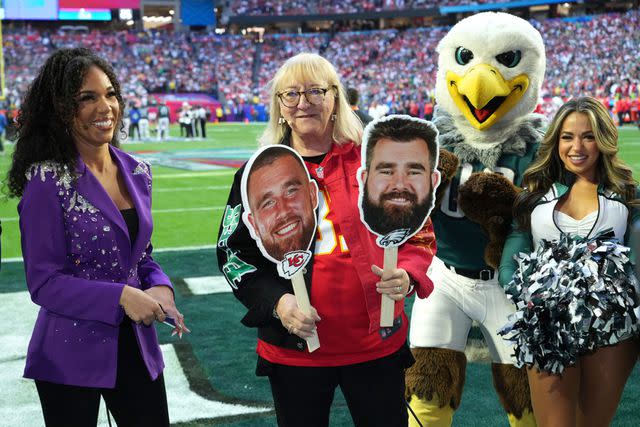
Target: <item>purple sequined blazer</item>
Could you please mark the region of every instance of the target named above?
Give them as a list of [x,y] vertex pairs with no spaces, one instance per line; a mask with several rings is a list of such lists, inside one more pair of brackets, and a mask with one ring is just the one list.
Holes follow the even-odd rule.
[[[41,307],[29,345],[24,377],[62,384],[92,387],[111,388],[115,387],[119,325],[124,319],[124,310],[118,303],[125,284],[144,290],[155,285],[170,285],[170,280],[151,256],[152,219],[151,214],[151,175],[149,166],[116,148],[110,146],[110,153],[117,165],[137,211],[139,222],[139,231],[135,242],[131,245],[126,223],[115,205],[99,182],[79,157],[74,175],[68,169],[55,162],[42,162],[31,166],[27,172],[28,181],[18,208],[27,285],[33,301]],[[155,379],[163,371],[164,363],[154,327],[133,324],[142,356],[151,378]]]

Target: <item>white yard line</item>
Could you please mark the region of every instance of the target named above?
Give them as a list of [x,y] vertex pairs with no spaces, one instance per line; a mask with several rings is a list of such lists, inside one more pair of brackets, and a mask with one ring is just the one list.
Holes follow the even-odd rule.
[[183,279],[193,295],[202,295],[220,293],[230,293],[232,292],[231,288],[223,276],[210,276],[206,277],[186,278]]
[[[187,246],[179,247],[157,248],[153,248],[153,253],[174,252],[186,251],[199,250],[213,249],[217,247],[217,245],[212,245]],[[2,258],[2,263],[14,263],[23,261],[23,257],[13,257],[9,258]]]
[[186,208],[161,209],[156,209],[152,210],[152,214],[174,213],[191,212],[200,211],[219,210],[223,210],[227,206],[206,206],[208,207]]
[[230,189],[230,185],[220,185],[216,186],[210,186],[188,187],[176,187],[166,188],[154,189],[153,192],[156,193],[173,192],[186,191],[209,190],[226,190]]
[[[210,211],[223,210],[226,206],[204,206],[206,207],[184,208],[178,208],[156,209],[152,209],[152,214],[177,213],[188,212],[206,211]],[[19,220],[19,217],[7,217],[3,218],[0,218],[0,222],[6,223],[7,222],[15,222]]]
[[221,170],[203,172],[181,173],[169,174],[165,173],[153,174],[153,179],[161,179],[184,178],[194,178],[215,176],[233,174],[236,172],[236,169],[225,169]]
[[178,247],[160,248],[158,249],[154,248],[152,253],[172,252],[187,251],[198,250],[213,249],[217,247],[217,245],[212,245],[189,246]]

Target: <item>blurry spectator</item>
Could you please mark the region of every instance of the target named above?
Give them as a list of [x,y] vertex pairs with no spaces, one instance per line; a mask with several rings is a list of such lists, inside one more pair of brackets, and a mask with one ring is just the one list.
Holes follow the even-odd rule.
[[636,98],[631,100],[630,101],[630,113],[631,117],[630,119],[631,123],[635,123],[640,124],[640,98]]
[[151,136],[158,133],[158,123],[157,108],[155,104],[155,102],[153,102],[151,106],[148,109],[148,116],[150,132]]
[[150,130],[149,111],[149,107],[144,102],[139,110],[140,114],[140,118],[138,123],[139,129],[139,133],[143,141],[146,141],[150,139]]
[[4,138],[5,132],[8,122],[6,117],[4,113],[0,112],[0,155],[4,155]]
[[158,121],[157,140],[164,140],[168,139],[169,135],[170,111],[167,105],[162,101],[158,106]]
[[429,121],[433,119],[434,104],[432,100],[432,98],[428,98],[425,103],[423,109],[423,117],[424,119]]
[[185,137],[189,139],[193,138],[192,114],[190,105],[186,102],[183,102],[182,108],[179,112],[179,119],[178,119],[180,126],[180,135]]
[[359,99],[359,94],[356,88],[347,88],[347,96],[348,102],[354,112],[358,117],[364,126],[367,124],[374,119],[369,115],[360,109],[358,105]]
[[224,111],[221,105],[217,107],[216,108],[215,112],[216,118],[216,122],[220,122],[224,120]]
[[138,136],[137,139],[141,141],[141,135],[140,130],[139,123],[141,119],[141,115],[140,110],[137,105],[133,104],[129,112],[130,126],[130,131],[129,135],[131,140],[135,140],[135,133],[137,132]]
[[197,105],[194,113],[195,121],[195,125],[197,129],[199,126],[199,132],[200,132],[199,136],[204,139],[206,138],[206,132],[207,112],[205,108],[201,105]]

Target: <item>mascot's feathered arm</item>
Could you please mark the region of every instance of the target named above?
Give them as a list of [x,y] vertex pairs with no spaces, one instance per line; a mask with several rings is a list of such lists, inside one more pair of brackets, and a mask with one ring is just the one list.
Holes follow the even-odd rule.
[[512,207],[517,194],[521,190],[501,174],[480,172],[472,174],[467,182],[459,188],[458,202],[461,209],[470,220],[479,224],[487,235],[489,240],[484,253],[485,262],[494,269],[498,269],[504,244],[511,229],[512,215]]
[[445,193],[450,184],[452,179],[455,175],[459,164],[459,160],[457,156],[448,150],[440,149],[439,152],[439,160],[437,168],[440,172],[441,176],[441,180],[440,184],[436,190],[436,199],[435,206],[439,206],[441,203]]

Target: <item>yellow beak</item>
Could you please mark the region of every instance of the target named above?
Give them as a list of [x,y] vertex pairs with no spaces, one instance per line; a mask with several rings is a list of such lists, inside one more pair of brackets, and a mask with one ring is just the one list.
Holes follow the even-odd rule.
[[501,73],[495,68],[487,64],[480,64],[471,68],[462,77],[451,71],[446,72],[449,93],[457,106],[471,125],[480,130],[488,129],[505,115],[519,102],[529,85],[529,77],[525,74],[518,75],[511,80],[505,80]]

